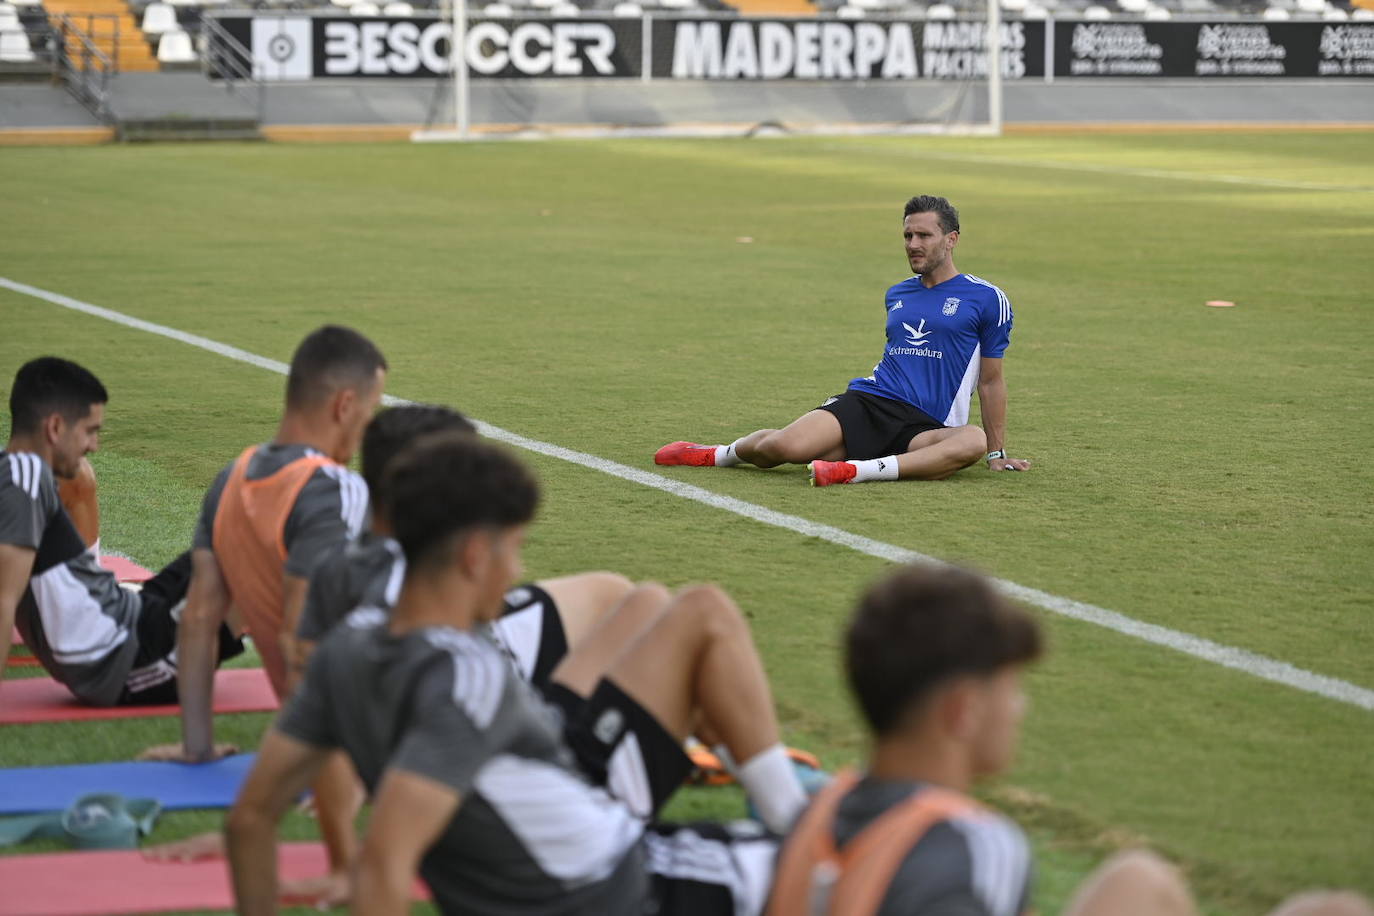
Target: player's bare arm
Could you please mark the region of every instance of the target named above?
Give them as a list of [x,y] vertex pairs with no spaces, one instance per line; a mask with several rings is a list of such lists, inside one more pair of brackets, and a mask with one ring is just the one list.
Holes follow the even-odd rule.
[[277,911],[277,825],[294,800],[309,784],[328,757],[328,751],[297,740],[273,730],[265,738],[255,763],[225,821],[225,837],[238,911],[242,914],[271,914]]
[[1031,464],[1029,460],[1009,458],[1006,446],[1006,435],[1007,391],[1001,358],[981,358],[978,388],[980,409],[988,452],[987,461],[989,469],[996,471],[1004,470],[1021,471],[1028,470]]
[[375,800],[373,813],[364,842],[357,871],[354,911],[379,916],[409,913],[409,892],[418,872],[421,858],[451,821],[462,800],[459,792],[441,783],[408,771],[392,768],[382,778]]
[[183,740],[181,744],[154,746],[140,755],[140,759],[195,763],[211,760],[237,752],[237,747],[227,744],[216,745],[213,740],[213,684],[220,627],[229,615],[230,596],[213,551],[201,548],[192,552],[192,577],[177,636],[178,682]]
[[9,544],[0,544],[0,678],[4,674],[10,650],[14,622],[18,605],[27,586],[36,554],[35,549]]

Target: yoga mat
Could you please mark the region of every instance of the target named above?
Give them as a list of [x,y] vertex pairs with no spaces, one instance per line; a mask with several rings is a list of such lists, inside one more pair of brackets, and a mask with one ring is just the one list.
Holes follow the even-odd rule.
[[[95,707],[82,704],[63,686],[51,678],[6,679],[0,686],[0,724],[169,716],[178,715],[179,705]],[[277,709],[279,704],[266,675],[261,669],[234,669],[217,672],[215,681],[214,708],[216,713],[271,711]]]
[[[196,765],[156,762],[120,762],[44,767],[0,768],[0,815],[64,810],[81,796],[92,793],[115,793],[130,798],[155,798],[166,810],[224,808],[231,805],[255,758],[255,754],[239,754],[210,763]],[[10,889],[0,881],[0,907]]]
[[[149,862],[137,851],[75,852],[0,858],[0,913],[4,916],[103,916],[110,913],[155,913],[173,911],[232,910],[234,905],[226,860],[212,860],[188,864]],[[317,876],[326,872],[326,854],[320,843],[293,843],[278,846],[279,881]],[[429,899],[425,886],[417,880],[412,891],[412,900]]]
[[102,555],[99,559],[101,566],[115,575],[120,582],[130,582],[141,583],[153,578],[154,573],[134,562],[122,557],[110,555]]

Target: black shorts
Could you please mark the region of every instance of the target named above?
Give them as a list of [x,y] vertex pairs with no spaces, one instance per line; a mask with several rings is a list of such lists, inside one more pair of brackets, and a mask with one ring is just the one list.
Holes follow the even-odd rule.
[[596,785],[605,787],[610,794],[626,804],[636,816],[647,821],[657,815],[670,796],[684,783],[692,768],[691,761],[676,738],[664,729],[657,719],[611,681],[603,678],[590,698],[581,700],[561,685],[554,685],[545,695],[565,712],[564,738],[574,754],[580,769]]
[[946,426],[919,409],[904,402],[859,391],[850,390],[829,399],[817,408],[833,414],[840,423],[847,459],[862,460],[891,456],[908,452],[911,441],[917,434]]
[[519,672],[529,683],[541,689],[548,684],[553,670],[567,654],[569,646],[556,603],[548,593],[537,585],[531,583],[518,586],[506,593],[503,614],[491,624],[492,636],[511,659]]
[[779,844],[778,839],[752,820],[725,824],[705,823],[678,825],[661,823],[650,825],[645,834],[644,845],[656,916],[697,916],[707,914],[759,913],[763,911],[771,885]]
[[[175,559],[154,577],[143,584],[139,592],[142,607],[136,622],[138,649],[119,701],[119,705],[158,705],[173,704],[178,701],[175,655],[177,644],[179,610],[184,600],[191,576],[191,559],[188,551]],[[227,624],[222,624],[219,632],[218,663],[237,656],[245,650],[242,639],[235,636]]]

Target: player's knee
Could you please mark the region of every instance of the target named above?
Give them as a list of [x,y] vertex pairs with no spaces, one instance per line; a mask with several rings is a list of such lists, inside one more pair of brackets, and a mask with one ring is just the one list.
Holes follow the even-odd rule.
[[965,443],[967,455],[973,459],[981,458],[987,454],[987,438],[985,432],[979,427],[975,425],[966,425],[964,429],[962,439]]
[[723,639],[738,638],[742,633],[747,635],[748,628],[738,608],[728,594],[718,586],[708,584],[688,587],[678,592],[673,603],[673,612],[690,617],[693,627],[708,639]]
[[1131,850],[1116,854],[1100,867],[1094,882],[1103,899],[1116,899],[1140,902],[1149,901],[1152,905],[1150,912],[1164,914],[1193,914],[1195,908],[1183,878],[1177,869],[1157,854],[1146,850]]
[[636,586],[627,576],[609,571],[597,571],[583,574],[580,578],[588,590],[596,595],[600,606],[611,607],[623,600]]
[[1356,893],[1345,891],[1334,892],[1325,891],[1303,893],[1289,899],[1274,912],[1271,916],[1374,916],[1374,908],[1367,899]]

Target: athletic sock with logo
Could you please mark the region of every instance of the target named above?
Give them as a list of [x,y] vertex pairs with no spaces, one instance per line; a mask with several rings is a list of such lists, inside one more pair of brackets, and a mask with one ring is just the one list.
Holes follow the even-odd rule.
[[873,481],[898,479],[898,464],[896,455],[890,457],[867,460],[853,460],[848,462],[856,467],[856,475],[853,480],[854,483]]
[[742,459],[738,457],[735,450],[737,445],[740,439],[728,445],[717,446],[715,456],[715,467],[731,467],[736,466],[742,463]]
[[783,834],[788,830],[799,813],[808,804],[808,797],[784,746],[778,743],[754,756],[739,767],[737,778],[754,804],[764,825],[773,832]]

